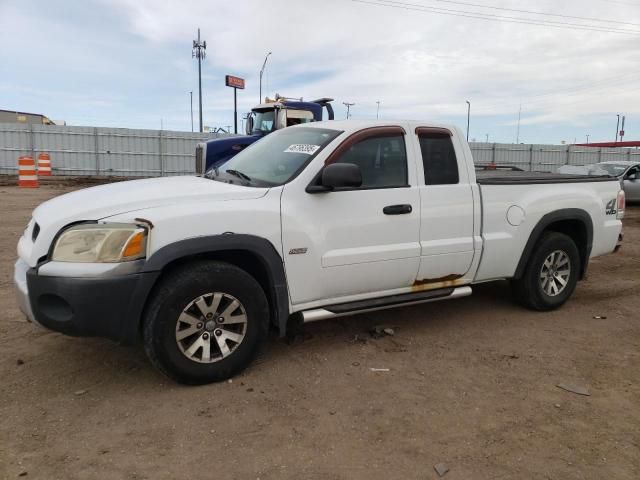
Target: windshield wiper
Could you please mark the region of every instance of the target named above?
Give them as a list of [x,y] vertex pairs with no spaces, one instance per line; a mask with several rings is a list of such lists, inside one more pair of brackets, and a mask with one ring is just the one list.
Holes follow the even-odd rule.
[[251,178],[247,175],[237,170],[231,169],[226,169],[225,172],[233,175],[243,179],[250,182],[251,180]]
[[219,175],[218,167],[214,167],[205,172],[204,177],[210,179],[215,180]]

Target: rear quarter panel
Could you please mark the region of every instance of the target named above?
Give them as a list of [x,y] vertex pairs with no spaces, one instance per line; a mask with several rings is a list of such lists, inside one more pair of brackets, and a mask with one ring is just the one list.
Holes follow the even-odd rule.
[[[599,182],[539,184],[480,185],[482,205],[482,229],[483,249],[481,261],[475,278],[475,282],[496,279],[513,277],[526,244],[534,228],[546,214],[563,209],[580,209],[585,211],[593,222],[593,236],[590,257],[611,253],[615,248],[621,228],[621,221],[616,219],[616,212],[607,214],[607,204],[613,200],[614,204],[619,188],[617,180],[609,182]],[[519,225],[512,225],[507,219],[508,212],[511,207],[520,207],[525,214]]]

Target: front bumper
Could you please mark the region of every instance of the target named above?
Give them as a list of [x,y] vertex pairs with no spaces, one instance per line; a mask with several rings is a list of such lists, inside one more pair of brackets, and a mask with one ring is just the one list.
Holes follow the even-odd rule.
[[23,260],[19,259],[15,264],[14,269],[14,285],[17,302],[20,310],[26,317],[28,321],[36,323],[31,307],[29,299],[27,281],[26,277],[29,266]]
[[141,316],[146,300],[159,272],[141,272],[122,274],[103,274],[95,277],[42,275],[37,268],[30,268],[23,260],[17,260],[15,268],[14,279],[20,308],[28,319],[51,330],[74,336],[101,336],[125,343],[131,343],[137,340]]

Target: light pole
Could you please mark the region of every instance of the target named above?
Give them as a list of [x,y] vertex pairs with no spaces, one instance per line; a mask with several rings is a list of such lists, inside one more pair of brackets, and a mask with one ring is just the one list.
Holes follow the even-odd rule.
[[273,52],[268,52],[268,53],[265,57],[259,76],[259,104],[263,103],[262,102],[262,79],[268,58],[272,53]]
[[588,133],[586,136],[586,143],[589,144],[589,139],[590,135]]
[[378,101],[380,100],[376,101],[377,107],[376,115],[376,119],[379,119],[379,115],[380,101]]
[[466,99],[467,106],[468,104],[467,121],[467,128],[466,137],[467,141],[469,140],[469,136],[470,118],[470,111],[471,105],[469,101],[467,100]]
[[201,42],[200,35],[200,30],[198,27],[198,36],[197,40],[193,40],[192,57],[196,57],[198,60],[198,73],[199,95],[199,131],[203,132],[202,105],[202,94],[201,71],[201,62],[206,56],[206,41]]
[[517,126],[516,143],[517,145],[519,142],[520,123],[521,117],[521,103],[519,107]]
[[616,133],[615,140],[617,143],[618,139],[619,127],[620,118],[620,114],[617,114],[617,120]]
[[349,119],[350,115],[350,107],[355,105],[355,103],[343,102],[343,106],[344,104],[347,108],[347,114],[346,119]]
[[484,135],[486,135],[486,143],[488,143],[489,138],[489,134],[488,133]]
[[190,91],[190,99],[191,117],[191,132],[195,131],[194,130],[193,119],[193,91]]

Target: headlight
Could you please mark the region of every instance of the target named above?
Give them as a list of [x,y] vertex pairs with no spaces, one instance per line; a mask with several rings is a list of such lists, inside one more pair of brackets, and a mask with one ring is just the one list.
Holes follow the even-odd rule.
[[135,260],[146,257],[147,229],[138,225],[111,223],[107,224],[81,224],[65,230],[58,238],[53,249],[52,260],[64,262],[76,262],[109,263]]

